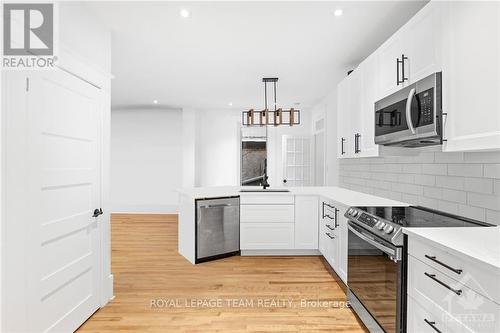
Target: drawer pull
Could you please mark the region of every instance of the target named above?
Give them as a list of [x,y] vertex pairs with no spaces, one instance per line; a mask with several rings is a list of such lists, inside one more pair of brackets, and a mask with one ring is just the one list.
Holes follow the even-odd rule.
[[334,217],[331,216],[327,214],[325,214],[322,216],[333,220],[334,220]]
[[425,257],[444,267],[456,273],[456,274],[460,274],[464,271],[461,269],[457,269],[450,266],[444,263],[439,260],[436,259],[436,256],[433,256],[425,255]]
[[441,285],[445,287],[451,291],[458,295],[461,295],[462,291],[463,290],[455,289],[451,287],[445,283],[436,278],[436,275],[434,274],[430,274],[426,272],[424,272],[425,275]]
[[434,321],[430,321],[426,319],[423,320],[437,332],[440,333],[442,333],[442,331],[441,331],[435,326],[436,322]]
[[332,226],[327,224],[326,227],[331,230],[333,231],[336,229],[332,227]]
[[327,236],[331,239],[335,239],[335,236],[333,236],[329,233],[326,233]]

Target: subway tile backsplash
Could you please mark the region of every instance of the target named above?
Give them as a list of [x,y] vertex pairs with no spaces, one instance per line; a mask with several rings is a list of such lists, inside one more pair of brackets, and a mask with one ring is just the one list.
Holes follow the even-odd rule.
[[396,156],[372,158],[340,159],[339,186],[362,192],[423,206],[495,224],[500,226],[500,152],[463,152],[453,153],[431,152],[423,152],[414,156]]

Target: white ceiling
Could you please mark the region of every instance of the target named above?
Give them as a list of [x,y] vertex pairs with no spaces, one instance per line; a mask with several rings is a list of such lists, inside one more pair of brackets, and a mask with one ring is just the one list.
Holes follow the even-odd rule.
[[[263,102],[263,85],[260,78],[267,76],[279,77],[278,88],[278,106],[290,107],[297,103],[303,108],[313,105],[330,92],[352,66],[358,63],[373,51],[422,7],[426,3],[421,1],[370,1],[366,2],[113,2],[87,3],[90,7],[112,30],[112,71],[116,77],[112,83],[112,103],[114,107],[141,105],[152,105],[153,100],[158,100],[160,105],[179,107],[218,108],[229,108],[229,102],[236,109],[262,108]],[[180,9],[189,9],[190,18],[183,18],[179,16]],[[333,15],[334,9],[342,8],[344,14],[339,17]]]

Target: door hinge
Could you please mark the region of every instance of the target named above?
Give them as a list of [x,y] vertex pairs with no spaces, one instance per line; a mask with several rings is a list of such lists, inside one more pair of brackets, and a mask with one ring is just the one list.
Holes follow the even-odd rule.
[[26,92],[30,91],[29,90],[29,79],[30,78],[26,77]]

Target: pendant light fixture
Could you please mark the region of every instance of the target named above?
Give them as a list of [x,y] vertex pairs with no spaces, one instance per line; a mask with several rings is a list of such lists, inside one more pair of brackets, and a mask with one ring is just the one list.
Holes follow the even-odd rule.
[[[258,111],[251,109],[248,111],[243,111],[242,116],[242,124],[245,126],[263,126],[270,125],[274,126],[287,125],[291,126],[300,124],[300,111],[292,108],[288,110],[284,110],[280,108],[277,108],[276,85],[278,78],[263,78],[264,85],[265,107],[263,111]],[[269,110],[268,105],[267,84],[272,82],[273,86],[274,104],[273,110]]]

